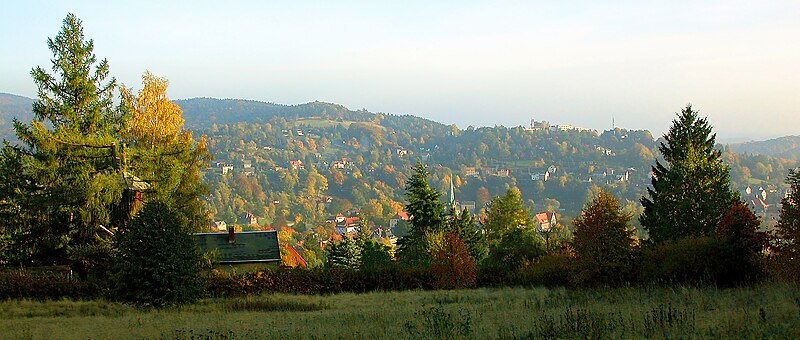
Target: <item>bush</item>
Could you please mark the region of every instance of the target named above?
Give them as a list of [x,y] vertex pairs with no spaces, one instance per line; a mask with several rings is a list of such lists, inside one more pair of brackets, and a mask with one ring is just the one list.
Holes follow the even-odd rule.
[[23,270],[10,270],[12,271],[0,272],[0,299],[16,299],[25,298],[39,300],[57,300],[65,298],[76,300],[89,300],[97,298],[102,295],[103,289],[96,281],[90,280],[76,280],[66,273],[33,273]]
[[574,257],[553,255],[551,256],[543,256],[536,262],[523,267],[514,274],[512,281],[515,285],[528,286],[537,286],[541,285],[550,287],[561,286],[572,286],[573,276],[576,270],[577,261]]
[[186,224],[182,222],[175,211],[162,202],[148,202],[126,228],[116,235],[116,240],[119,253],[113,267],[110,299],[141,305],[158,307],[168,305],[190,303],[199,297],[201,285],[199,274],[201,258],[198,247]]
[[644,283],[693,284],[705,284],[728,285],[733,284],[730,278],[737,269],[735,261],[731,261],[731,249],[725,241],[714,237],[690,237],[673,241],[666,241],[661,244],[647,248],[643,252],[640,262],[640,281]]

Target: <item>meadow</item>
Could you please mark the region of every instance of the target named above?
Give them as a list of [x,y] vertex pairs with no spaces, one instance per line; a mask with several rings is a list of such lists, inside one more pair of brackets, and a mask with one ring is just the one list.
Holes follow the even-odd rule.
[[188,306],[160,309],[139,309],[126,305],[102,301],[52,301],[8,300],[0,303],[0,337],[6,339],[74,338],[233,339],[267,338],[284,339],[311,338],[390,338],[394,339],[417,338],[479,338],[673,338],[677,337],[730,338],[800,338],[800,288],[796,284],[766,283],[750,287],[723,289],[711,287],[637,287],[578,289],[556,288],[484,288],[472,290],[377,292],[359,294],[309,295],[270,294],[250,297],[205,299]]

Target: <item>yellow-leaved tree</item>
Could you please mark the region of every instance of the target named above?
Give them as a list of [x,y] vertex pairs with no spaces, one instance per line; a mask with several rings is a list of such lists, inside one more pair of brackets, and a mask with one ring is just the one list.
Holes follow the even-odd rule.
[[207,167],[210,157],[207,149],[205,135],[195,140],[191,131],[185,128],[182,109],[168,98],[166,93],[169,82],[146,71],[142,78],[144,87],[135,94],[128,88],[122,90],[124,103],[132,113],[123,133],[125,142],[128,146],[125,156],[128,180],[133,183],[146,183],[143,197],[143,201],[156,200],[165,202],[179,211],[189,227],[194,230],[200,230],[205,226],[208,219],[206,204],[199,198],[208,191],[200,180],[200,170]]

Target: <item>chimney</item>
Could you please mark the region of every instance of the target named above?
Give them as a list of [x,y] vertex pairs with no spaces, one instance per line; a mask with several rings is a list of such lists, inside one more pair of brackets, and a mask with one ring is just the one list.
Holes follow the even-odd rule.
[[231,244],[235,244],[235,234],[234,227],[229,227],[228,230],[228,243]]

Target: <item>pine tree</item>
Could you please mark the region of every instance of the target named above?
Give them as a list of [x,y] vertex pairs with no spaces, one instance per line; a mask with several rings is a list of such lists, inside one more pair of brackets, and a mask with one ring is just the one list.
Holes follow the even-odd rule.
[[427,181],[429,174],[424,164],[418,162],[412,169],[412,176],[406,181],[406,194],[408,198],[408,202],[405,207],[406,211],[411,217],[411,227],[405,237],[398,241],[398,259],[401,263],[412,266],[430,266],[430,253],[427,245],[426,234],[443,232],[446,226],[443,214],[443,205],[440,200],[441,193],[430,187]]
[[796,267],[800,268],[800,241],[800,168],[789,170],[786,180],[790,187],[790,192],[782,201],[779,220],[775,234],[775,242],[777,250],[781,257],[788,259],[793,259]]
[[333,268],[339,268],[356,269],[360,267],[362,262],[362,256],[363,246],[356,240],[348,235],[345,235],[341,241],[330,243],[326,249],[328,253],[327,258],[328,259],[327,266]]
[[120,165],[116,138],[123,126],[125,115],[122,109],[114,104],[115,79],[108,79],[108,64],[106,60],[98,61],[93,52],[93,40],[85,40],[81,23],[72,13],[64,19],[62,29],[54,39],[48,39],[48,46],[53,53],[52,75],[39,66],[30,72],[38,88],[38,100],[33,104],[34,120],[27,125],[15,120],[14,125],[21,147],[5,146],[5,153],[12,161],[6,164],[20,167],[5,167],[0,170],[16,180],[16,197],[5,196],[20,210],[17,218],[3,221],[11,225],[18,224],[29,226],[20,237],[26,241],[18,246],[31,250],[30,259],[40,263],[63,263],[67,256],[81,274],[98,259],[107,258],[109,249],[99,226],[108,226],[124,188],[119,171]]
[[115,239],[120,254],[115,259],[113,270],[112,298],[133,304],[158,307],[168,305],[189,303],[199,298],[201,285],[200,276],[200,253],[189,226],[182,221],[177,211],[158,201],[150,201],[141,209],[131,223],[119,232]]
[[667,165],[657,161],[653,169],[652,188],[648,188],[649,197],[643,197],[641,201],[644,209],[639,221],[648,232],[650,240],[655,243],[692,236],[711,236],[728,208],[738,199],[738,195],[730,189],[730,177],[728,168],[721,159],[721,152],[715,149],[715,135],[705,118],[698,118],[697,112],[692,110],[691,105],[687,105],[678,116],[666,136],[666,143],[661,143],[659,149]]

